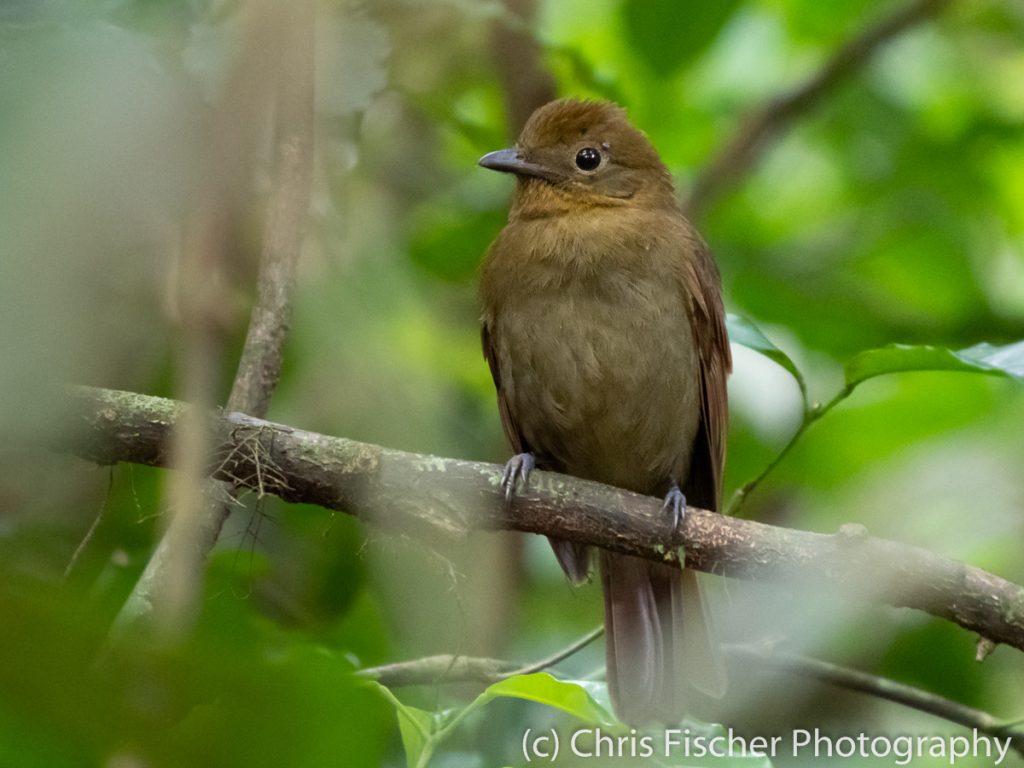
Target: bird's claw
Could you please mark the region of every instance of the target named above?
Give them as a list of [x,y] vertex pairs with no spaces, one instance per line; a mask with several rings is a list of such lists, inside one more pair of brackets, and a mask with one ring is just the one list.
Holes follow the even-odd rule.
[[519,481],[525,486],[531,473],[535,469],[536,461],[532,453],[527,452],[515,455],[505,464],[501,480],[501,487],[505,493],[506,503],[510,503]]
[[686,515],[687,503],[686,498],[677,484],[673,483],[663,501],[662,510],[664,512],[670,513],[673,530],[677,530],[684,520]]

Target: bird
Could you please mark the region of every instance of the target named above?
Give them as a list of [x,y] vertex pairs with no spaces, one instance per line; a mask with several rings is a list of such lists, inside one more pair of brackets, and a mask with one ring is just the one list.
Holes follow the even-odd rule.
[[[495,386],[501,425],[514,454],[505,466],[501,483],[510,501],[535,468],[568,474],[664,499],[664,512],[678,525],[688,505],[719,510],[728,416],[726,381],[732,367],[719,272],[704,241],[683,214],[670,173],[647,136],[630,122],[623,108],[608,101],[561,99],[543,105],[530,116],[514,146],[483,155],[480,167],[513,175],[516,183],[507,222],[484,255],[479,282],[481,341]],[[695,572],[675,564],[660,563],[602,549],[596,556],[603,594],[608,690],[619,720],[632,724],[677,723],[686,715],[695,689],[716,697],[724,695],[726,683],[719,649]],[[588,580],[595,553],[582,543],[549,538],[558,561],[572,584]]]

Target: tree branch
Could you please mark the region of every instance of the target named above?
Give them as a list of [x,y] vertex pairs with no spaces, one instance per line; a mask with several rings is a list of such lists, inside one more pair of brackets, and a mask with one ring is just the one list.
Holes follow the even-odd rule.
[[874,55],[887,43],[905,31],[937,15],[949,4],[950,0],[913,0],[889,16],[868,27],[836,50],[819,69],[803,82],[769,100],[745,119],[733,137],[711,161],[697,178],[684,203],[684,208],[693,216],[697,216],[753,166],[775,136],[781,133],[801,116],[810,111],[841,84],[866,66]]
[[1011,746],[1024,758],[1024,732],[1014,727],[1014,723],[1002,721],[988,713],[898,681],[805,656],[760,649],[750,645],[731,645],[726,647],[726,653],[731,659],[754,662],[777,670],[815,679],[834,686],[863,693],[902,705],[978,731],[990,736],[1010,739]]
[[521,665],[514,662],[495,658],[440,654],[406,661],[396,662],[357,670],[356,675],[374,680],[389,688],[394,688],[472,682],[491,684],[512,675]]
[[500,677],[510,677],[514,675],[525,675],[545,670],[572,656],[599,638],[604,634],[604,626],[600,625],[564,648],[538,661],[513,668],[501,674]]
[[278,382],[282,365],[284,344],[290,327],[295,276],[305,234],[312,186],[314,143],[314,10],[310,0],[293,3],[290,34],[283,56],[284,67],[277,97],[275,184],[269,200],[255,304],[252,311],[244,347],[227,405],[228,410],[263,416]]
[[[891,679],[804,656],[763,649],[751,644],[729,644],[722,648],[731,661],[756,663],[759,669],[766,668],[795,676],[811,678],[830,685],[862,693],[920,711],[993,737],[1008,738],[1015,751],[1024,756],[1024,731],[983,711]],[[465,682],[494,683],[513,674],[519,665],[501,659],[445,655],[438,655],[362,669],[358,674],[373,679],[387,687],[392,688]],[[552,666],[554,662],[540,666],[540,662],[522,668],[534,671]],[[592,633],[583,639],[593,640]]]
[[[550,472],[537,472],[507,510],[500,487],[500,466],[409,453],[278,425],[236,413],[209,417],[213,445],[219,446],[209,469],[215,477],[290,501],[314,504],[359,516],[368,522],[415,536],[464,536],[468,531],[512,529],[570,539],[653,560],[678,563],[678,552],[685,548],[686,566],[730,577],[757,580],[785,580],[814,585],[858,599],[920,610],[953,622],[984,637],[1024,650],[1024,588],[992,574],[910,545],[870,537],[858,526],[845,526],[838,534],[828,535],[787,529],[690,508],[681,527],[673,531],[661,511],[661,500]],[[125,461],[167,467],[167,437],[187,407],[181,403],[132,393],[78,387],[70,391],[71,419],[82,428],[69,431],[57,448],[103,464]]]
[[[221,154],[233,157],[230,139],[241,129],[230,118],[247,117],[242,123],[254,122],[252,113],[265,99],[237,100],[237,89],[267,89],[262,77],[268,62],[279,63],[280,73],[275,72],[275,180],[268,204],[256,298],[238,368],[228,401],[228,409],[264,416],[280,374],[284,344],[291,318],[291,301],[298,259],[303,241],[311,191],[313,162],[314,10],[310,0],[301,0],[283,11],[268,4],[257,7],[255,28],[237,68],[234,86],[225,98],[237,109],[222,111],[216,138],[227,146]],[[175,509],[168,528],[117,618],[111,634],[117,638],[133,627],[145,627],[164,603],[180,604],[165,617],[165,632],[181,633],[194,610],[194,594],[208,553],[215,544],[232,505],[231,490],[208,482],[194,483],[188,498],[189,515]],[[198,439],[191,439],[188,451],[178,451],[183,461],[194,467],[197,481],[208,447]],[[216,355],[209,354],[193,367],[206,377],[215,367]],[[196,271],[193,281],[200,292],[210,274]],[[254,65],[262,58],[263,67]]]
[[543,64],[540,46],[532,30],[536,14],[536,0],[504,0],[506,13],[493,22],[492,37],[494,61],[501,84],[506,106],[506,122],[510,137],[515,139],[534,110],[557,97],[557,91],[554,79]]

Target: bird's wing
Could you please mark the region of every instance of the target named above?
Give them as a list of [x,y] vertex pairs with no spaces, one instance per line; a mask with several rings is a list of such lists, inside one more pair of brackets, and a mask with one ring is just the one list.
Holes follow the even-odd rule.
[[[492,340],[489,327],[485,318],[481,326],[481,337],[484,356],[488,363],[497,394],[499,412],[504,433],[515,455],[535,451],[526,441],[512,413]],[[548,537],[560,565],[571,582],[578,585],[588,580],[591,563],[590,547],[579,542],[563,540],[552,537]],[[544,464],[543,468],[551,468],[549,464]]]
[[[719,510],[727,438],[728,412],[726,380],[732,366],[718,271],[704,243],[694,234],[694,249],[682,277],[688,289],[691,327],[697,352],[701,389],[701,418],[692,453],[689,475],[682,488],[688,504],[710,510]],[[719,647],[715,641],[712,619],[701,593],[700,585],[693,571],[684,569],[676,583],[687,620],[676,625],[679,630],[678,640],[690,684],[716,698],[725,694],[727,683]]]
[[503,388],[501,374],[496,357],[496,352],[492,343],[489,326],[485,320],[481,325],[481,338],[483,354],[488,364],[496,390],[500,417],[504,433],[514,453],[518,454],[527,452],[531,449],[525,445],[521,432],[512,415],[506,394]]
[[688,260],[683,278],[689,288],[691,320],[691,326],[698,355],[701,386],[701,420],[695,442],[689,476],[682,490],[690,505],[712,510],[719,510],[728,426],[728,409],[726,379],[732,368],[731,354],[725,323],[725,313],[721,295],[719,273],[705,245],[698,238],[693,258]]

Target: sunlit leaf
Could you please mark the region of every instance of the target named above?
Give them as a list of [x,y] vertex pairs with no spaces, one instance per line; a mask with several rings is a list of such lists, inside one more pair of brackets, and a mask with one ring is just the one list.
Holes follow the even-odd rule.
[[788,371],[796,380],[805,399],[806,399],[806,385],[801,373],[793,361],[782,350],[777,347],[749,320],[741,316],[729,313],[726,320],[730,341],[735,342],[762,354]]
[[1024,340],[1014,343],[997,347],[983,342],[956,353],[960,359],[967,360],[979,365],[983,365],[1014,378],[1024,378]]
[[527,675],[519,675],[511,677],[489,686],[479,698],[485,700],[500,696],[519,698],[549,705],[560,709],[588,723],[609,727],[621,725],[605,708],[598,704],[583,686],[574,682],[557,680],[549,674],[541,672]]
[[915,371],[957,371],[989,374],[1024,379],[1024,341],[998,347],[985,342],[960,351],[954,351],[944,347],[893,344],[882,348],[865,351],[852,358],[845,366],[846,386],[850,389],[871,378],[891,373]]

